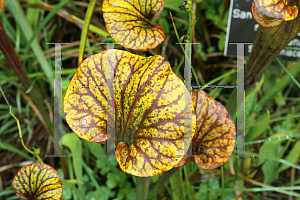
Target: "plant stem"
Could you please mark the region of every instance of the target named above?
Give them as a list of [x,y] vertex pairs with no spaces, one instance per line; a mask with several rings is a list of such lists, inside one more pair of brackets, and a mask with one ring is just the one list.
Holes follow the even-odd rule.
[[154,187],[154,188],[151,192],[148,199],[150,199],[150,200],[156,197],[158,192],[161,190],[168,181],[173,174],[179,169],[179,167],[176,167],[172,168],[172,169],[168,171],[163,173],[160,177],[158,181]]
[[[189,16],[189,32],[188,30],[189,34],[189,37],[192,42],[192,28],[195,24],[196,22],[196,20],[193,24],[192,26],[192,13],[195,17],[195,21],[196,19],[196,17],[192,10],[193,9],[190,9]],[[193,67],[191,65],[192,69],[192,72],[194,76],[196,83],[199,87],[200,83],[198,79],[198,76],[196,74],[196,72],[195,72]],[[192,47],[191,49],[191,56],[192,54]]]
[[181,45],[181,41],[177,31],[175,23],[174,24],[173,18],[170,10],[170,14],[173,26],[175,33],[176,36],[180,45],[183,52],[185,53],[185,50],[182,44]]
[[194,21],[192,26],[194,26],[197,21],[197,18],[195,14],[191,8],[191,14],[195,17],[195,21]]
[[19,121],[12,112],[11,108],[13,107],[10,104],[10,113],[12,117],[16,120],[19,132],[19,135],[22,145],[27,151],[35,156],[36,156],[36,158],[41,162],[39,163],[43,163],[43,162],[40,157],[38,152],[36,150],[32,151],[26,147],[26,145],[24,143],[23,136],[22,138],[22,133]]
[[137,200],[147,200],[149,190],[150,182],[150,177],[140,177],[136,176],[136,182],[137,196]]
[[[182,44],[180,43],[183,41],[181,41],[177,31],[176,26],[173,20],[171,12],[170,13],[170,17],[171,15],[172,22],[176,36],[178,40],[182,50],[185,55],[185,50]],[[197,77],[195,70],[194,72],[194,68],[191,65],[191,61],[188,58],[188,61],[190,64],[188,65],[192,67],[192,72],[194,76],[196,83],[199,87],[200,83],[198,79],[198,75]],[[191,27],[192,29],[190,18],[189,20],[189,29],[188,33],[190,33],[189,36],[190,34],[190,38],[192,38],[191,35],[192,35],[191,32]],[[179,68],[177,68],[175,72],[175,73],[177,72],[178,74]],[[189,12],[189,17],[191,17],[191,15]],[[180,64],[179,66],[181,66]]]
[[84,20],[84,24],[82,30],[80,42],[79,54],[78,61],[78,65],[80,65],[83,59],[84,51],[86,44],[87,34],[91,18],[94,8],[96,1],[97,0],[91,0],[88,6],[88,7],[85,19]]
[[171,186],[172,190],[173,198],[171,199],[178,200],[185,200],[185,196],[184,194],[182,182],[181,169],[177,171],[170,179]]
[[189,27],[188,32],[190,40],[192,40],[192,16],[191,12],[192,14],[192,9],[190,9],[189,16]]
[[183,166],[184,172],[185,180],[187,188],[188,199],[191,200],[193,199],[192,196],[191,188],[190,185],[188,172],[187,167],[187,165],[185,165]]
[[178,76],[179,70],[184,61],[184,57],[183,56],[180,62],[175,70],[175,74],[177,74]]
[[224,172],[223,165],[221,166],[222,176],[222,199],[224,199],[224,186],[225,188],[224,183],[225,185],[224,178]]

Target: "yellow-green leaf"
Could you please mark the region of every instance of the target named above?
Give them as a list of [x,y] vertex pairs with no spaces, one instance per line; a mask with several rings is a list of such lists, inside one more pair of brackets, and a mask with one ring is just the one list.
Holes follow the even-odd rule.
[[[107,51],[94,55],[84,60],[80,65],[76,73],[70,82],[64,100],[64,111],[66,120],[72,130],[81,138],[91,142],[105,142],[110,137],[110,133],[106,134],[107,100],[107,90],[106,86],[107,76]],[[115,50],[116,60],[120,60],[124,56],[129,55],[128,52]]]
[[181,160],[181,157],[177,157],[179,154],[183,156],[186,152],[191,141],[192,133],[184,133],[184,113],[187,108],[184,98],[184,94],[189,95],[188,91],[183,83],[172,71],[170,64],[164,60],[162,56],[156,56],[147,58],[132,55],[123,58],[119,64],[121,67],[117,68],[115,84],[116,90],[116,129],[119,133],[116,137],[117,148],[116,153],[117,159],[120,164],[122,170],[137,176],[152,176],[169,170]]
[[182,81],[173,73],[170,64],[164,60],[162,56],[143,57],[118,50],[109,50],[90,57],[83,62],[79,67],[69,86],[78,86],[68,88],[64,102],[64,109],[67,121],[74,132],[84,139],[96,142],[104,141],[108,138],[110,133],[106,134],[107,106],[107,89],[104,87],[99,88],[91,87],[81,87],[88,85],[106,85],[107,75],[107,54],[115,51],[115,75],[114,79],[115,97],[115,142],[117,146],[115,154],[122,170],[133,175],[140,176],[152,176],[163,172],[169,170],[181,160],[179,156],[185,155],[192,138],[192,132],[188,133],[184,133],[184,114],[188,106],[184,99],[185,95],[190,95]]
[[228,160],[230,155],[231,155],[235,145],[236,133],[235,125],[225,107],[204,92],[199,90],[194,90],[193,95],[193,105],[195,109],[196,119],[196,130],[193,136],[192,145],[193,155],[196,155],[195,160],[197,165],[202,168],[206,169],[210,169],[215,168],[223,164]]
[[149,50],[154,48],[163,42],[165,38],[164,30],[162,26],[158,24],[151,24],[151,19],[156,17],[162,12],[164,5],[164,0],[141,0],[137,1],[131,0],[103,0],[103,17],[105,21],[107,29],[113,39],[124,46],[124,47],[136,50],[145,51]]
[[[192,97],[193,105],[194,109],[193,118],[193,129],[192,150],[194,158],[189,158],[195,160],[196,164],[200,167],[206,169],[212,169],[217,167],[225,163],[229,158],[234,148],[235,144],[236,131],[235,126],[230,116],[225,107],[204,92],[205,91],[198,90],[193,90]],[[174,167],[179,167],[185,164],[189,160],[186,153],[185,157]]]
[[62,184],[61,179],[56,170],[50,166],[42,163],[35,163],[23,167],[18,171],[13,180],[12,185],[15,192],[20,198],[27,198],[33,200],[42,200],[46,199],[53,200],[57,200],[62,199]]

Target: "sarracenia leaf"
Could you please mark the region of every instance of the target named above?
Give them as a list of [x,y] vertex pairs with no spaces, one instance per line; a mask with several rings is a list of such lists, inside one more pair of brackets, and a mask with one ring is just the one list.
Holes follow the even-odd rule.
[[195,109],[196,119],[196,129],[195,134],[192,142],[194,155],[200,155],[199,157],[195,157],[196,164],[201,168],[210,169],[215,168],[223,164],[228,160],[230,155],[231,155],[235,145],[236,133],[235,125],[225,107],[204,92],[200,90],[194,90],[193,97],[193,105]]
[[[231,155],[235,145],[236,133],[235,125],[227,111],[225,107],[204,92],[200,90],[193,90],[193,99],[194,115],[196,115],[196,128],[195,133],[192,140],[192,151],[196,164],[200,167],[206,169],[212,169],[222,165],[228,160],[230,155]],[[186,156],[176,167],[184,165],[187,160]]]
[[165,38],[165,34],[164,30],[162,26],[158,24],[151,24],[151,19],[156,17],[162,12],[164,5],[164,0],[142,0],[138,1],[130,0],[103,0],[103,18],[104,18],[107,30],[110,34],[113,39],[127,48],[136,50],[145,51],[149,50],[154,48],[163,42]]
[[295,19],[298,15],[298,9],[296,5],[290,6],[289,5],[287,1],[288,0],[253,0],[256,8],[258,11],[262,13],[268,17],[279,19],[281,19],[287,21]]
[[[114,67],[115,71],[114,83],[115,117],[115,141],[117,145],[115,154],[122,170],[133,175],[140,176],[152,176],[163,172],[169,170],[181,160],[182,156],[186,153],[192,138],[192,132],[188,133],[184,133],[184,114],[189,104],[184,101],[184,95],[190,95],[182,81],[173,73],[169,63],[165,61],[163,57],[159,56],[154,56],[146,58],[118,50],[108,50],[92,56],[87,59],[79,66],[78,70],[71,81],[64,100],[64,109],[67,121],[70,126],[77,135],[86,140],[96,142],[102,142],[110,137],[110,133],[105,134],[111,124],[107,122],[107,97],[108,93],[106,87],[94,87],[97,86],[106,86],[107,76],[107,67]],[[110,61],[113,57],[115,62]]]
[[[70,82],[64,100],[64,111],[66,120],[72,130],[81,138],[91,142],[96,142],[100,143],[105,141],[110,138],[111,133],[107,133],[106,127],[107,113],[107,66],[107,51],[103,51],[102,53],[96,54],[84,60],[80,65],[76,73]],[[128,52],[116,50],[110,52],[114,52],[116,62],[118,62],[122,57],[130,55]],[[117,63],[111,67],[116,68]],[[110,63],[109,67],[114,64]]]
[[251,53],[245,67],[245,84],[246,90],[257,82],[266,68],[289,43],[298,33],[300,30],[300,17],[298,16],[295,20],[289,21],[283,21],[280,25],[273,27],[267,28],[263,27],[259,27],[256,36]]
[[46,199],[53,200],[62,200],[62,184],[61,179],[56,170],[50,166],[42,163],[35,163],[23,167],[18,171],[13,180],[12,185],[15,192],[20,198],[25,198],[33,200],[42,200]]

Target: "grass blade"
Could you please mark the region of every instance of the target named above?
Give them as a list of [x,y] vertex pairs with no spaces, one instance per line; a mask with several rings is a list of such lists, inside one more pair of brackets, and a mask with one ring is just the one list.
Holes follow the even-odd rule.
[[[266,103],[272,99],[277,93],[281,91],[286,87],[288,86],[288,85],[292,80],[288,74],[287,74],[283,76],[280,81],[268,91],[269,92],[265,94],[263,98],[261,98],[259,102],[257,104],[255,110],[259,111],[263,106]],[[293,76],[298,76],[296,75],[300,73],[300,62],[297,62],[289,71],[290,75]]]
[[295,76],[292,76],[282,63],[280,61],[276,56],[276,59],[279,64],[283,69],[289,76],[298,87],[300,88],[300,84],[299,83],[294,77]]
[[51,67],[47,61],[41,48],[36,39],[32,39],[32,44],[29,39],[33,36],[33,32],[28,21],[27,21],[24,13],[18,1],[16,0],[9,0],[11,1],[6,1],[6,4],[8,8],[11,12],[13,14],[14,18],[19,25],[23,33],[28,41],[28,45],[31,45],[32,48],[41,66],[41,67],[45,74],[49,82],[51,88],[53,91],[54,86],[53,79],[53,71]]
[[1,139],[0,141],[0,148],[13,152],[20,155],[21,156],[27,160],[31,161],[36,163],[37,161],[33,158],[17,148],[9,144],[4,142]]
[[96,1],[97,0],[91,0],[89,4],[85,18],[84,23],[82,30],[80,44],[79,53],[78,62],[78,66],[82,62],[85,48],[86,44],[87,34],[91,18]]

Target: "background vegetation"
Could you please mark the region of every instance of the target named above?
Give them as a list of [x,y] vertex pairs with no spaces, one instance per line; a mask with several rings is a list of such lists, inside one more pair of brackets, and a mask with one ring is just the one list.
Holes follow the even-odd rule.
[[[54,45],[47,45],[48,42],[66,42],[71,44],[62,45],[62,57],[63,63],[62,76],[63,86],[67,86],[77,69],[81,34],[89,1],[61,0],[27,0],[21,1],[9,0],[0,16],[5,29],[23,66],[31,82],[27,88],[12,69],[11,64],[0,51],[0,84],[5,95],[10,97],[13,111],[20,121],[25,142],[28,147],[38,141],[42,159],[57,170],[63,180],[64,199],[99,199],[103,200],[114,199],[136,199],[135,177],[121,171],[115,157],[98,157],[105,154],[105,146],[81,140],[72,132],[63,118],[63,154],[71,154],[73,157],[55,158],[44,156],[53,154],[53,137],[49,128],[53,119],[53,85]],[[222,199],[260,199],[300,199],[300,168],[299,164],[300,142],[298,138],[300,123],[300,90],[277,62],[273,62],[266,70],[263,77],[254,90],[246,99],[246,154],[252,157],[232,157],[224,165],[223,174],[221,167],[211,170],[200,169],[195,163],[188,163],[177,171],[167,182],[155,196],[153,190],[166,178],[159,175],[151,177],[150,190],[149,195],[156,199]],[[220,85],[236,85],[236,58],[223,56],[228,15],[229,0],[193,0],[193,11],[199,19],[192,30],[192,43],[202,43],[193,46],[193,66],[201,85],[209,84]],[[0,199],[18,199],[11,186],[13,177],[21,167],[36,160],[23,149],[20,142],[15,121],[8,113],[9,107],[0,93]],[[189,17],[186,11],[179,12],[178,7],[182,2],[178,0],[165,0],[165,8],[159,17],[152,21],[162,25],[166,33],[166,40],[158,47],[142,54],[143,56],[162,55],[170,62],[173,69],[179,77],[183,78],[183,52],[178,44],[169,11],[170,8],[179,36],[187,34]],[[106,49],[106,45],[98,44],[113,41],[107,34],[101,11],[102,1],[96,1],[89,28],[84,58],[102,51]],[[206,88],[205,91],[228,108],[237,103],[231,99],[236,89]],[[283,62],[287,70],[299,68],[300,62]],[[38,91],[38,99],[33,99],[32,91]],[[282,87],[282,82],[287,82],[288,87]],[[126,50],[121,46],[115,45],[115,48]],[[196,85],[195,76],[191,85]],[[293,75],[299,81],[300,75]],[[63,96],[67,88],[63,87]],[[37,101],[43,104],[37,106]],[[43,107],[44,113],[39,106]]]

